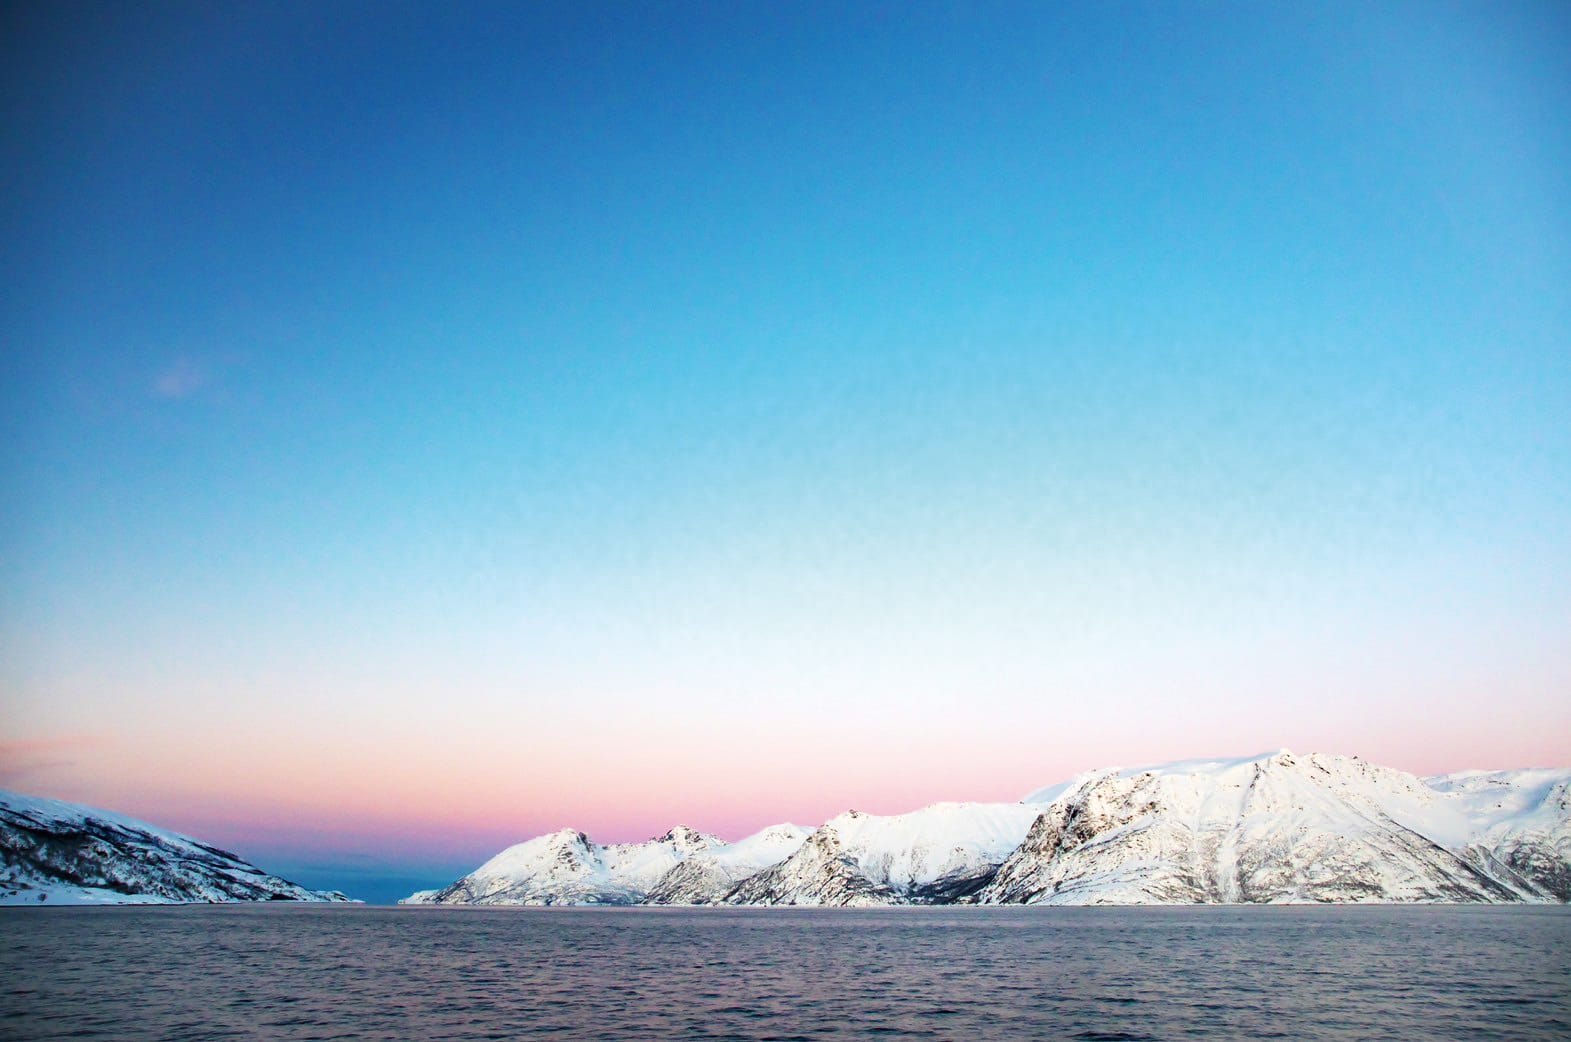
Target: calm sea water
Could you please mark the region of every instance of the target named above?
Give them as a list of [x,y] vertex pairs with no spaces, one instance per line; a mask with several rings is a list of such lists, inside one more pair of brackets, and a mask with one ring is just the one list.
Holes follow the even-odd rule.
[[474,909],[206,906],[186,908],[0,910],[0,1037],[17,1038],[208,1039],[255,1036],[294,1039],[728,1038],[1122,1039],[1233,1038],[1348,1039],[1571,1039],[1571,912],[1564,908],[1392,908],[895,909],[860,911],[657,909]]

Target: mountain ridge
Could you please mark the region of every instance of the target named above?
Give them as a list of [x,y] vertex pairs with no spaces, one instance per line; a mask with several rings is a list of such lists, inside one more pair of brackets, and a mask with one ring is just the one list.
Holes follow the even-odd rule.
[[264,871],[228,851],[193,838],[119,814],[87,806],[0,790],[0,904],[158,904],[255,901],[348,901],[340,892],[312,891]]
[[[727,843],[709,836],[701,849],[672,853],[663,875],[642,888],[606,879],[576,885],[551,864],[490,862],[443,890],[406,899],[411,903],[615,903],[853,906],[904,904],[1108,904],[1396,902],[1564,902],[1571,899],[1571,769],[1468,771],[1425,778],[1351,757],[1279,750],[1259,755],[1096,769],[1033,791],[1017,804],[940,803],[895,816],[846,812],[771,852],[775,860],[726,858]],[[482,900],[473,900],[476,876],[484,880]],[[649,851],[654,840],[620,847]],[[599,847],[577,832],[587,850]]]

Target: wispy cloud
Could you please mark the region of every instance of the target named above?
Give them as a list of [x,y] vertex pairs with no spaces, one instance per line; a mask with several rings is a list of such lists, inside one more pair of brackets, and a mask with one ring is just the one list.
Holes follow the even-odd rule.
[[155,396],[165,399],[178,400],[189,398],[204,388],[209,382],[207,370],[190,358],[179,358],[161,372],[154,381],[152,390]]
[[0,785],[9,786],[19,781],[45,773],[53,769],[73,766],[83,752],[103,746],[108,740],[99,735],[69,735],[49,738],[10,740],[0,740]]

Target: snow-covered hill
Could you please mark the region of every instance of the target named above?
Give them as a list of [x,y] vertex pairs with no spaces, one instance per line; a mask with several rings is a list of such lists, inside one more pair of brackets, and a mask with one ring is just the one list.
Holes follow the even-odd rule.
[[258,901],[273,900],[306,901],[346,900],[342,894],[313,892],[262,871],[235,855],[187,837],[113,813],[73,804],[0,791],[0,904],[108,904]]
[[880,816],[850,811],[821,826],[794,855],[739,884],[722,898],[727,903],[751,904],[852,906],[903,903],[951,903],[974,892],[1019,845],[1042,808],[1024,804],[942,803],[902,815]]
[[1253,757],[1098,770],[1032,793],[1018,804],[947,803],[900,815],[841,814],[810,834],[793,826],[777,826],[732,845],[682,828],[649,843],[601,847],[567,830],[514,846],[445,890],[409,900],[442,903],[707,903],[842,906],[953,902],[1076,904],[1288,902],[1498,902],[1571,900],[1571,769],[1471,772],[1426,779],[1348,757],[1280,752]]
[[[1534,873],[1517,868],[1549,853],[1517,825],[1519,805],[1526,804],[1510,780],[1500,780],[1501,791],[1512,794],[1487,811],[1479,797],[1466,797],[1413,776],[1352,758],[1316,754],[1300,757],[1284,751],[1241,760],[1195,761],[1140,768],[1099,770],[1027,798],[1052,800],[1024,841],[977,897],[981,903],[1101,904],[1227,902],[1482,902],[1555,899],[1556,868]],[[1506,836],[1519,843],[1507,854],[1496,849]],[[1565,809],[1561,807],[1560,838],[1565,838]],[[1565,850],[1557,861],[1563,881]]]
[[398,901],[400,905],[434,904],[434,899],[441,891],[437,889],[426,889],[417,891]]
[[422,900],[406,899],[406,903],[443,904],[513,904],[536,905],[571,904],[631,904],[643,902],[649,892],[672,868],[693,855],[723,845],[723,841],[679,825],[662,836],[645,842],[600,846],[582,833],[565,829],[509,847],[466,876]]
[[705,904],[719,900],[740,881],[782,861],[794,854],[809,836],[809,830],[792,824],[773,825],[732,844],[718,844],[693,854],[670,869],[647,894],[646,901],[652,904]]
[[1451,797],[1467,820],[1467,845],[1474,858],[1494,858],[1562,901],[1571,901],[1571,770],[1526,770],[1488,772],[1471,771],[1425,779],[1430,787]]

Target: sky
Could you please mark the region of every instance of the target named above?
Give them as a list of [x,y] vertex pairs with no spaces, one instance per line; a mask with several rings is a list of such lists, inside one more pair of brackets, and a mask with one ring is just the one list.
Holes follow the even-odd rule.
[[1571,763],[1571,12],[1564,4],[425,4],[8,4],[0,56],[0,786],[119,810],[217,842],[290,877],[380,900],[449,880],[509,843],[568,824],[604,841],[641,840],[679,821],[731,838],[784,819],[811,825],[847,808],[894,813],[943,799],[1009,800],[1092,767],[1288,749],[1351,754],[1416,772]]

